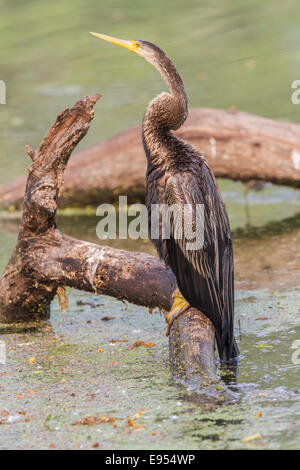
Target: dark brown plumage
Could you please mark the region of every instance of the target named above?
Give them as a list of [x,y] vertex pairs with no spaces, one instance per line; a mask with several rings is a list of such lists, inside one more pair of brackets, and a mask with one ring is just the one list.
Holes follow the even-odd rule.
[[157,46],[145,41],[139,41],[147,52],[146,59],[158,69],[170,89],[171,94],[162,93],[150,103],[143,121],[143,141],[148,163],[147,174],[147,205],[151,231],[151,204],[179,205],[183,211],[184,204],[204,204],[204,243],[202,248],[195,251],[186,249],[188,239],[177,240],[175,234],[176,228],[174,220],[171,226],[171,234],[170,239],[153,240],[160,257],[171,267],[176,277],[179,289],[184,297],[191,305],[204,313],[212,322],[215,328],[219,354],[222,361],[229,361],[238,356],[239,352],[234,337],[234,291],[232,243],[228,216],[213,174],[204,157],[190,145],[174,136],[171,131],[180,128],[188,115],[187,100],[183,83],[171,60]]
[[172,130],[178,129],[185,121],[188,113],[187,100],[182,80],[172,62],[160,48],[150,42],[139,40],[124,40],[92,32],[95,36],[128,49],[142,57],[156,67],[169,87],[170,93],[163,93],[156,97],[149,105],[143,121],[143,142],[148,162],[147,175],[147,204],[151,234],[151,218],[153,214],[153,204],[176,205],[182,214],[185,205],[189,205],[193,212],[197,204],[202,204],[204,208],[204,245],[195,250],[189,250],[188,245],[191,241],[190,234],[195,225],[195,217],[191,217],[191,222],[181,238],[176,235],[183,224],[175,216],[171,218],[170,237],[163,238],[163,234],[153,240],[159,255],[172,269],[176,277],[179,289],[188,303],[202,312],[211,320],[215,328],[218,348],[221,361],[227,362],[238,356],[238,350],[234,337],[234,292],[232,244],[228,216],[213,174],[205,159],[196,149],[173,135]]

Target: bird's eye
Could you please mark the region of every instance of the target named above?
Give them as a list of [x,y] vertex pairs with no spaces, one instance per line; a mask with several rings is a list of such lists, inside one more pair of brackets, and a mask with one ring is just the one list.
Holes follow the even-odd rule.
[[136,48],[139,49],[143,46],[142,45],[138,40],[135,44]]

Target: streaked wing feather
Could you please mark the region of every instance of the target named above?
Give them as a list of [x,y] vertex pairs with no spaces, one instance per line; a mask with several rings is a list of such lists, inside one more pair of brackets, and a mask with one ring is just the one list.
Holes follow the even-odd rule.
[[214,324],[216,331],[216,336],[219,352],[226,351],[227,356],[232,348],[233,336],[233,257],[229,226],[226,212],[212,176],[208,168],[204,168],[205,175],[201,181],[205,181],[206,187],[200,187],[198,175],[177,174],[169,178],[166,187],[166,199],[169,206],[175,204],[183,208],[185,204],[193,205],[204,204],[204,241],[203,248],[195,250],[187,250],[187,244],[191,241],[184,235],[182,239],[176,239],[177,226],[178,222],[177,218],[171,218],[171,238],[165,241],[168,255],[168,261],[176,277],[179,288],[186,299],[190,304],[203,312]]

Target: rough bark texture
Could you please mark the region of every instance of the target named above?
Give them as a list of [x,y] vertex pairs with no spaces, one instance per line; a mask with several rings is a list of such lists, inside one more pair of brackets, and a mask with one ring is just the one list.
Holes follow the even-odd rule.
[[[206,157],[216,176],[244,181],[256,179],[300,188],[300,125],[272,120],[241,112],[213,109],[197,108],[191,110],[186,123],[176,134],[198,148]],[[143,200],[145,192],[145,177],[146,162],[141,140],[141,130],[139,126],[122,133],[95,146],[75,154],[66,171],[64,187],[60,195],[59,207],[74,206],[97,205],[103,202],[110,202],[117,199],[120,194],[127,195],[130,201]],[[22,204],[26,179],[22,177],[0,188],[0,208],[7,208],[11,206],[17,207]]]
[[34,277],[33,273],[36,256],[32,245],[42,246],[43,242],[39,241],[39,237],[46,236],[51,237],[55,232],[55,219],[59,190],[62,184],[65,167],[74,148],[88,131],[90,122],[94,115],[93,107],[101,95],[93,95],[77,102],[74,108],[62,111],[58,116],[54,124],[44,139],[36,152],[27,145],[26,150],[32,161],[27,180],[23,208],[23,213],[17,245],[9,263],[0,281],[0,321],[8,321],[46,319],[49,315],[50,303],[56,293],[58,286],[52,283],[50,279],[44,279],[42,283]]
[[[189,377],[202,375],[203,381],[208,381],[215,377],[215,361],[211,359],[214,357],[214,331],[211,327],[211,322],[207,317],[203,316],[199,319],[199,313],[195,308],[190,308],[187,315],[181,314],[174,322],[170,336],[171,362],[172,370],[179,380],[186,380],[186,377]],[[203,337],[205,333],[205,341],[198,341],[200,331]],[[189,347],[193,343],[193,348]]]
[[[140,305],[170,310],[172,302],[172,293],[176,287],[176,280],[172,272],[158,258],[142,253],[131,253],[73,239],[59,232],[56,227],[55,220],[59,190],[62,184],[64,171],[72,151],[88,130],[94,114],[93,108],[100,95],[94,95],[78,101],[72,109],[67,109],[61,112],[36,153],[28,145],[26,149],[32,160],[27,181],[23,209],[23,215],[16,248],[0,281],[0,321],[5,323],[48,319],[51,302],[60,287],[69,286],[95,293],[108,295]],[[186,321],[178,320],[171,330],[170,342],[171,346],[171,364],[178,366],[182,358],[187,374],[201,371],[200,377],[208,375],[212,378],[215,372],[214,347],[214,330],[212,324],[198,311],[196,316],[194,309],[190,309],[182,315]],[[177,355],[176,361],[173,356],[180,346],[178,336],[184,338],[184,356]],[[176,348],[172,346],[174,342],[174,335],[176,335]],[[194,367],[192,362],[199,362]]]

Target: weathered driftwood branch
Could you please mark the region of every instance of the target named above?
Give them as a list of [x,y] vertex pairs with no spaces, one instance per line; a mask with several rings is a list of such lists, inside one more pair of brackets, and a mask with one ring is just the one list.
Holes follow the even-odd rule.
[[27,154],[32,158],[32,163],[29,169],[23,207],[23,215],[17,245],[10,261],[0,281],[0,320],[5,321],[12,321],[20,319],[39,319],[46,318],[49,314],[50,303],[56,293],[56,286],[48,280],[41,283],[30,272],[33,268],[27,264],[28,257],[34,258],[34,253],[31,249],[32,243],[36,241],[39,236],[54,233],[58,194],[62,183],[64,171],[71,153],[77,144],[88,131],[90,121],[93,117],[93,107],[100,95],[94,95],[78,102],[71,110],[67,109],[59,114],[56,121],[35,153],[28,145],[26,148]]
[[[197,147],[206,157],[216,176],[244,181],[255,179],[268,181],[300,188],[300,125],[272,120],[232,110],[227,111],[215,109],[196,108],[191,110],[187,121],[177,134]],[[101,143],[96,146],[80,152],[73,157],[66,171],[64,187],[60,195],[59,207],[74,206],[97,205],[101,203],[116,200],[120,194],[127,194],[130,201],[144,199],[146,161],[142,147],[140,127],[135,127]],[[22,177],[0,188],[0,208],[17,207],[22,203],[26,179]]]
[[[176,280],[172,272],[158,258],[142,253],[131,253],[77,240],[62,234],[56,228],[55,220],[58,195],[63,179],[63,174],[73,149],[87,132],[94,112],[93,108],[100,95],[94,95],[77,102],[72,109],[67,109],[61,113],[35,153],[28,145],[26,150],[32,161],[29,171],[24,199],[22,220],[16,248],[0,281],[0,321],[4,323],[47,319],[49,315],[51,302],[60,287],[69,286],[90,292],[108,295],[140,305],[170,310],[172,302],[172,293],[176,287]],[[174,367],[174,372],[183,380],[187,377],[198,377],[202,383],[215,378],[214,339],[214,330],[212,324],[199,312],[189,308],[174,324],[171,331],[170,340],[171,362]]]

